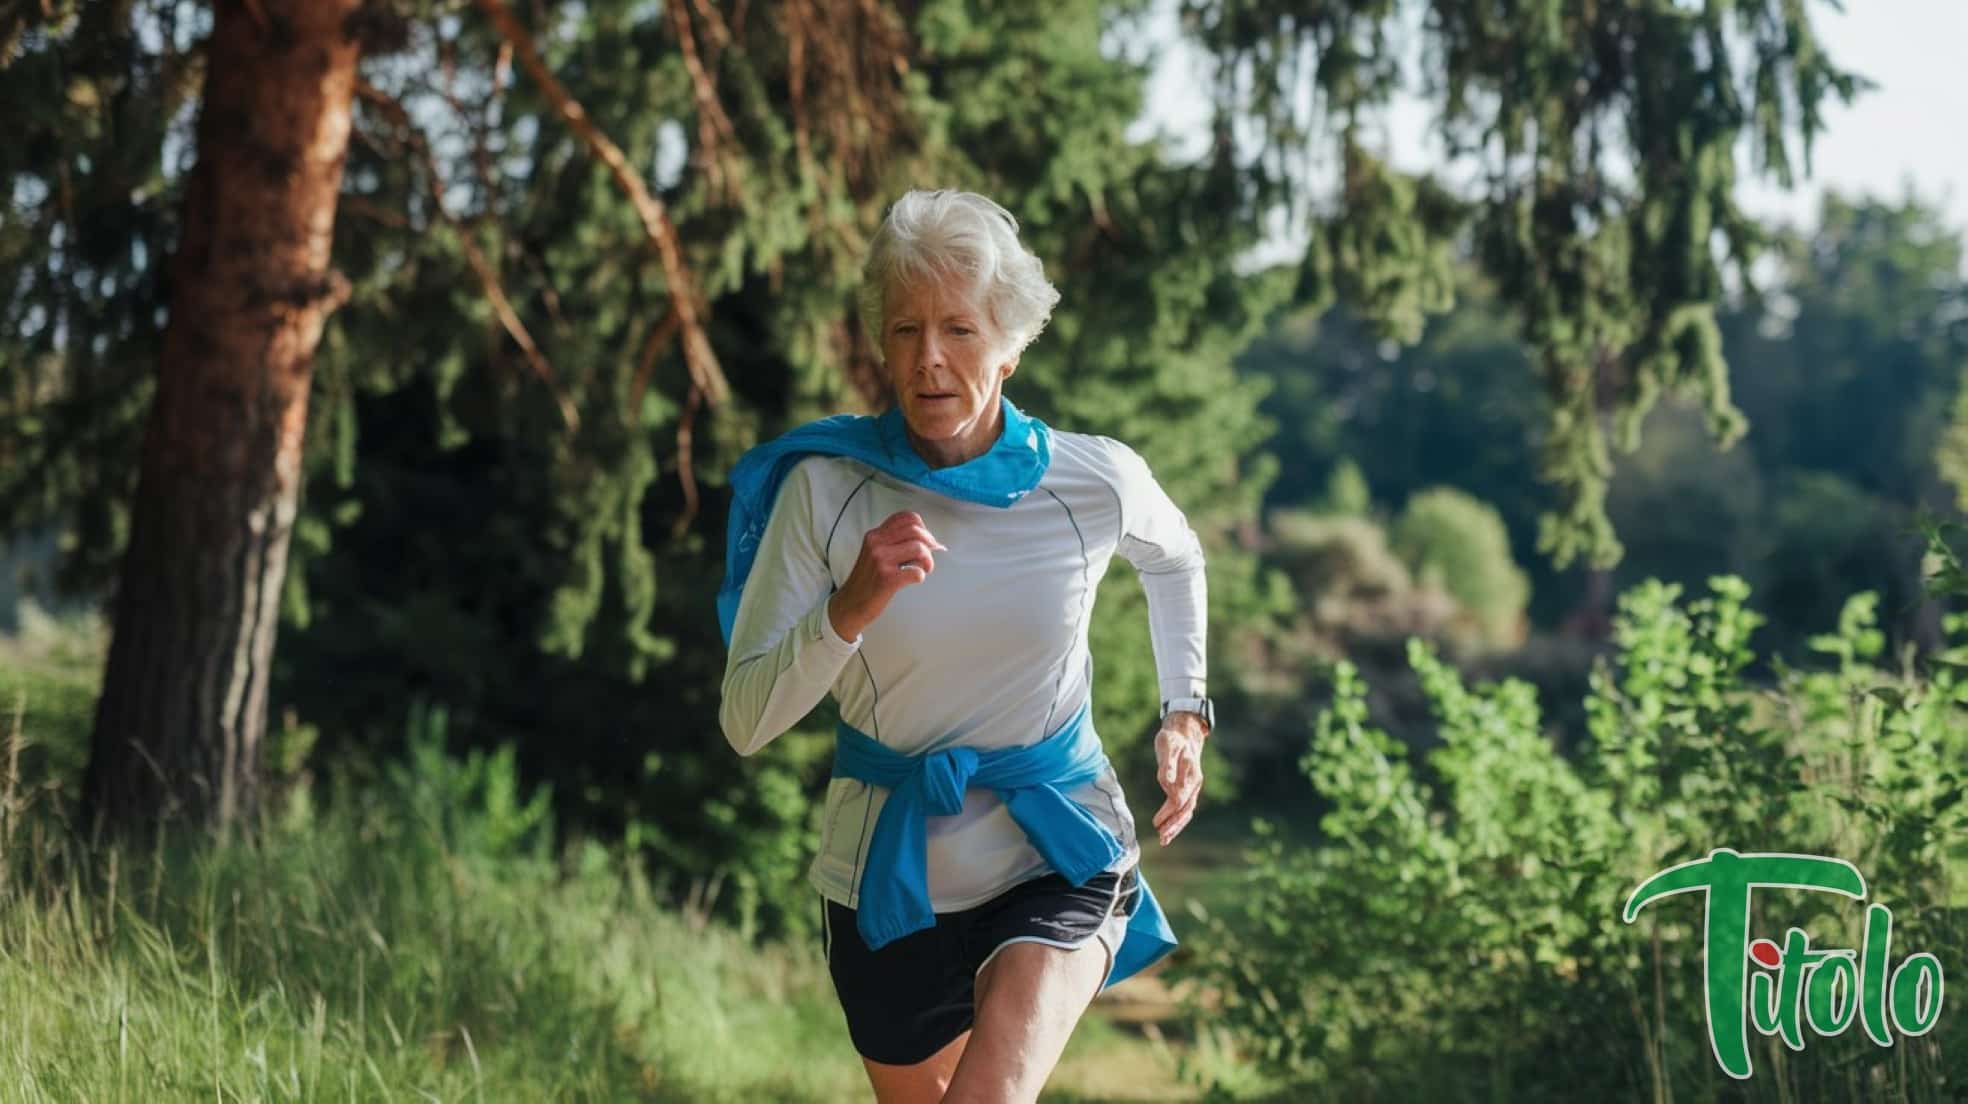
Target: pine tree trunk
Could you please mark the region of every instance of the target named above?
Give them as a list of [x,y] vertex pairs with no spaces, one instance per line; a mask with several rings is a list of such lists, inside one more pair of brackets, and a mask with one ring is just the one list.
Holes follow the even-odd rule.
[[128,544],[114,606],[114,627],[84,790],[84,822],[115,829],[150,828],[170,819],[225,827],[252,815],[257,805],[269,673],[291,529],[297,506],[313,355],[327,316],[346,295],[346,282],[329,268],[333,221],[347,147],[359,49],[353,18],[363,0],[218,0],[207,58],[207,79],[197,127],[198,157],[187,191],[155,398],[146,431]]

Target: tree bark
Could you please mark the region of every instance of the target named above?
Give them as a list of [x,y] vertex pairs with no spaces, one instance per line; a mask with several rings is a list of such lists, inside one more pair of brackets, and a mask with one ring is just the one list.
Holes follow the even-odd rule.
[[346,153],[360,47],[354,17],[363,0],[218,0],[208,55],[207,79],[197,127],[198,159],[188,184],[154,404],[146,429],[130,534],[114,606],[114,626],[83,794],[83,822],[117,830],[148,829],[175,819],[222,828],[250,818],[257,808],[269,674],[291,530],[297,507],[313,357],[326,317],[347,296],[347,283],[329,268],[333,222]]

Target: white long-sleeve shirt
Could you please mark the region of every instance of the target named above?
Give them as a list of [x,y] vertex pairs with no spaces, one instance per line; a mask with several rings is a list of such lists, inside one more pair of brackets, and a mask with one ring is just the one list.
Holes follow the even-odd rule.
[[[1205,695],[1206,588],[1203,555],[1197,537],[1136,452],[1112,438],[1053,430],[1050,465],[1038,487],[1008,509],[964,502],[889,477],[853,459],[815,455],[797,462],[781,487],[736,615],[722,689],[721,727],[740,755],[752,755],[804,718],[831,690],[846,722],[891,748],[914,755],[960,744],[983,750],[1031,745],[1058,728],[1089,699],[1093,673],[1087,629],[1098,583],[1116,552],[1135,566],[1147,594],[1154,657],[1163,698]],[[958,815],[927,819],[927,873],[932,908],[939,913],[969,908],[1049,869],[993,792],[972,788]],[[914,510],[942,545],[927,580],[898,590],[881,615],[854,642],[841,639],[826,611],[828,597],[849,577],[866,532],[900,510]],[[828,785],[819,852],[809,870],[809,883],[829,899],[855,908],[868,845],[887,790],[836,777]],[[1098,779],[1068,792],[1122,841],[1125,852],[1110,869],[1124,870],[1140,857],[1133,819],[1111,765]]]

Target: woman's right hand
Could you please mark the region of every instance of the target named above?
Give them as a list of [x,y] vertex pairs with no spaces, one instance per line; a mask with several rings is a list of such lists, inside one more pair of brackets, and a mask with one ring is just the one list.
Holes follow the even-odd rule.
[[843,640],[852,641],[882,614],[891,598],[903,587],[924,581],[934,569],[933,550],[947,550],[927,529],[921,516],[911,511],[898,511],[865,534],[858,557],[844,585],[829,599],[828,612],[835,631]]

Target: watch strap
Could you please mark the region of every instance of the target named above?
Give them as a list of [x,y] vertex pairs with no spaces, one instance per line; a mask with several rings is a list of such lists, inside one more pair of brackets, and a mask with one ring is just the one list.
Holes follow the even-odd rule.
[[1170,712],[1185,711],[1201,715],[1209,728],[1213,730],[1216,724],[1215,719],[1213,701],[1207,697],[1179,698],[1165,699],[1162,703],[1161,718],[1165,720]]

